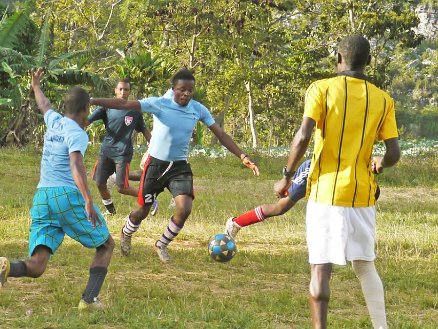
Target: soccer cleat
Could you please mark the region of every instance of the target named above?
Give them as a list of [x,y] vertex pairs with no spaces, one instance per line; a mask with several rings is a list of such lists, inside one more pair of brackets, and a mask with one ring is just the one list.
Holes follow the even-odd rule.
[[158,203],[157,199],[155,199],[151,207],[151,215],[154,216],[155,216],[158,210]]
[[104,215],[112,215],[116,214],[116,209],[114,205],[114,203],[111,203],[107,205],[104,205],[106,209],[106,212],[105,210]]
[[98,310],[103,310],[104,308],[104,304],[96,297],[95,297],[92,303],[88,303],[83,299],[81,299],[78,306],[78,310],[81,311],[86,311],[91,310],[89,311]]
[[238,233],[241,228],[241,226],[240,226],[234,221],[235,217],[230,217],[226,222],[225,233],[229,235],[231,238],[235,239]]
[[120,239],[120,243],[121,251],[122,256],[127,256],[130,254],[131,248],[131,236],[126,236],[123,232],[123,228],[122,230]]
[[166,263],[170,262],[170,258],[171,259],[166,245],[158,246],[157,245],[158,240],[154,246],[154,248],[161,261],[164,263]]
[[7,280],[9,274],[10,268],[10,263],[8,259],[4,257],[0,257],[0,288],[2,288]]

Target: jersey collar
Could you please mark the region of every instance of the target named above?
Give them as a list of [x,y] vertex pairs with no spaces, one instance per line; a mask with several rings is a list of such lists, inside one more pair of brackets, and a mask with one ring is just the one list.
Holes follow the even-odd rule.
[[365,80],[369,80],[367,76],[362,72],[360,71],[348,70],[344,70],[346,71],[338,72],[337,75],[340,76],[346,76],[355,78]]

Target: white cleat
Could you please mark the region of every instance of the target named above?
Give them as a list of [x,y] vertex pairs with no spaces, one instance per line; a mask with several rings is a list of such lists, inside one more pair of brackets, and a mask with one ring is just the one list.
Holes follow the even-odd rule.
[[241,226],[240,226],[234,221],[235,217],[230,217],[226,222],[225,229],[225,233],[229,235],[231,238],[235,239],[238,233],[241,228]]

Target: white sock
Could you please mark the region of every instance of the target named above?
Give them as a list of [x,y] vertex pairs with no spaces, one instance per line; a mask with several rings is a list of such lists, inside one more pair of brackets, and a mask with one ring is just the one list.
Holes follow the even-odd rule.
[[183,228],[174,223],[173,218],[171,218],[168,226],[160,238],[155,244],[159,247],[163,246],[167,246],[179,233],[182,229]]
[[137,225],[131,222],[130,218],[128,214],[126,222],[122,230],[124,234],[124,235],[128,236],[132,236],[132,234],[136,232],[139,228],[140,224]]
[[109,199],[102,199],[102,203],[106,206],[107,205],[109,205],[113,203],[113,202],[111,198]]
[[353,269],[360,282],[366,303],[374,329],[387,329],[386,313],[385,308],[383,284],[377,272],[373,261],[367,261],[357,260],[352,262]]

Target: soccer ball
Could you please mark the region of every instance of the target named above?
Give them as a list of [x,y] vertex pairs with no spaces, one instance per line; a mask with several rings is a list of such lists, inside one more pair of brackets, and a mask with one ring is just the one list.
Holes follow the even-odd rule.
[[237,250],[235,241],[229,235],[225,234],[217,234],[210,239],[208,245],[208,250],[211,258],[216,261],[221,262],[226,262],[232,259],[236,253]]

